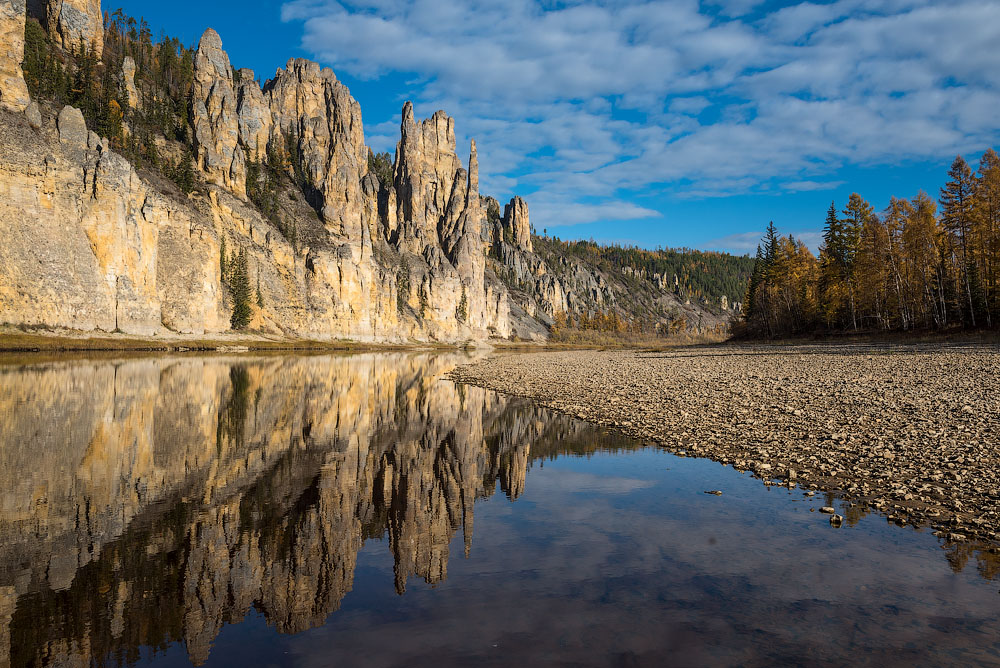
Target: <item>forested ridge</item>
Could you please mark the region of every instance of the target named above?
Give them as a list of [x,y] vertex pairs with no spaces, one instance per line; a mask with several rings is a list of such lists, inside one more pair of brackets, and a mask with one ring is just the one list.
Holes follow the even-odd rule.
[[771,223],[758,249],[743,305],[743,323],[738,333],[749,337],[775,337],[823,332],[896,331],[996,328],[1000,322],[1000,156],[991,148],[983,154],[975,171],[960,155],[952,164],[937,201],[923,191],[909,199],[893,198],[881,214],[855,192],[841,211],[832,203],[827,213],[818,259],[800,240],[780,235]]
[[[46,101],[58,107],[67,103],[83,111],[88,127],[111,143],[112,148],[123,155],[138,168],[150,169],[169,177],[186,193],[196,187],[190,114],[195,50],[182,44],[180,40],[164,35],[154,42],[151,28],[144,19],[137,21],[118,10],[104,14],[103,54],[100,59],[95,56],[92,45],[81,42],[69,51],[57,48],[41,25],[31,17],[25,23],[24,77],[33,99]],[[128,89],[122,73],[126,56],[135,63],[135,98],[130,105]]]
[[742,296],[753,269],[754,259],[748,256],[737,256],[719,252],[688,249],[645,249],[633,246],[602,245],[592,241],[565,241],[545,235],[536,241],[537,252],[542,255],[558,253],[574,256],[606,271],[633,276],[640,279],[657,280],[683,298],[702,302],[715,308],[719,308],[723,295],[731,303],[737,303]]

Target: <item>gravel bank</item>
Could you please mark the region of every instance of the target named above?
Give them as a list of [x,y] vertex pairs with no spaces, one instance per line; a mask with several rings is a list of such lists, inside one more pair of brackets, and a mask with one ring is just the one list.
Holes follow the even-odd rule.
[[601,424],[616,426],[630,435],[657,442],[677,454],[710,458],[777,484],[836,492],[860,512],[874,508],[898,524],[927,525],[948,541],[982,540],[1000,543],[1000,347],[994,345],[920,346],[833,345],[784,347],[725,346],[646,353],[631,351],[575,351],[498,355],[454,370],[452,379],[531,398],[550,408]]

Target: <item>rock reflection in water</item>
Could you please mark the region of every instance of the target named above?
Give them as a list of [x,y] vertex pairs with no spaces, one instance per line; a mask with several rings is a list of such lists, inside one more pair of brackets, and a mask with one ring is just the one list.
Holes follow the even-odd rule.
[[358,552],[366,539],[386,536],[395,562],[395,587],[401,594],[413,575],[433,584],[446,579],[451,538],[461,529],[469,551],[475,501],[500,489],[513,499],[522,492],[530,454],[592,442],[593,427],[485,391],[440,380],[463,357],[377,354],[345,357],[140,359],[111,362],[68,362],[0,369],[0,666],[116,664],[138,661],[141,647],[157,649],[182,640],[193,663],[204,663],[223,624],[239,622],[253,608],[280,632],[293,633],[321,625],[351,589]]

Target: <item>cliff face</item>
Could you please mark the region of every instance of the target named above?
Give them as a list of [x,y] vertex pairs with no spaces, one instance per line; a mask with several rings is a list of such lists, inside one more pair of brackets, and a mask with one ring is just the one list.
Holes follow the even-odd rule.
[[24,111],[30,102],[28,90],[23,78],[21,67],[24,50],[24,26],[26,11],[25,0],[0,0],[0,107],[14,111]]
[[86,48],[92,50],[99,60],[103,51],[104,36],[101,0],[28,0],[28,8],[31,15],[36,18],[62,48],[72,51],[78,50],[82,45]]
[[[456,153],[455,122],[442,111],[420,122],[406,102],[391,178],[384,184],[369,169],[360,106],[331,70],[305,60],[291,60],[261,87],[251,69],[234,70],[217,32],[206,30],[195,53],[191,116],[194,166],[200,186],[187,196],[155,174],[140,173],[83,124],[80,112],[69,108],[42,113],[29,101],[20,68],[26,7],[23,0],[0,0],[0,114],[0,136],[6,149],[0,156],[0,228],[6,240],[0,251],[0,323],[143,334],[213,334],[228,331],[232,305],[223,276],[221,250],[247,252],[251,285],[260,287],[263,306],[255,307],[251,329],[278,335],[319,339],[348,338],[366,341],[460,341],[510,337],[545,338],[556,311],[613,308],[626,292],[608,293],[601,271],[576,263],[570,275],[535,254],[526,201],[515,196],[498,222],[487,223],[486,205],[479,192],[479,163],[474,140],[465,166]],[[82,38],[99,46],[102,34],[91,26],[100,9],[96,0],[36,1],[27,9],[40,18],[57,44]],[[270,213],[250,201],[264,163],[274,164],[274,152],[283,172]],[[139,104],[134,61],[126,58],[119,73],[130,108]]]
[[399,594],[413,576],[434,584],[446,579],[451,539],[462,530],[467,552],[472,546],[474,502],[501,489],[512,499],[521,493],[534,448],[541,454],[574,443],[594,444],[594,427],[476,388],[441,382],[441,376],[463,357],[395,354],[329,358],[171,358],[42,364],[22,369],[0,369],[0,424],[9,444],[0,454],[0,665],[80,665],[166,641],[183,641],[195,665],[207,660],[213,640],[225,624],[239,622],[253,606],[280,632],[291,633],[321,625],[352,588],[357,554],[367,539],[386,537]]

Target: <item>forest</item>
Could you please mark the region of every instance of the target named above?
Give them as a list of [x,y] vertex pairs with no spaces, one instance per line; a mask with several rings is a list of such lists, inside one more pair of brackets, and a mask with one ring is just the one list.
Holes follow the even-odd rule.
[[632,246],[601,245],[593,241],[564,241],[544,234],[535,238],[536,251],[544,257],[551,253],[559,253],[571,255],[609,272],[620,274],[625,270],[649,281],[658,274],[678,296],[707,304],[718,309],[723,295],[733,304],[742,296],[753,269],[754,260],[747,256],[736,256],[724,253],[686,249],[645,249]]
[[743,304],[743,320],[736,335],[751,338],[768,338],[825,333],[893,331],[929,331],[996,328],[1000,319],[1000,156],[991,148],[984,152],[975,171],[962,156],[955,157],[937,202],[923,191],[909,199],[892,198],[881,214],[855,192],[841,211],[832,203],[827,213],[818,258],[799,240],[779,234],[771,222],[757,252]]

